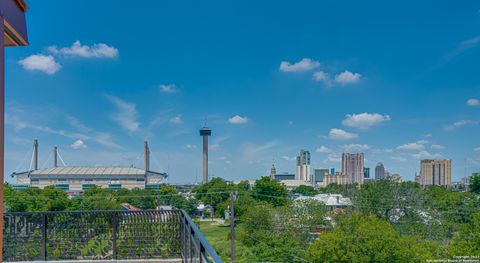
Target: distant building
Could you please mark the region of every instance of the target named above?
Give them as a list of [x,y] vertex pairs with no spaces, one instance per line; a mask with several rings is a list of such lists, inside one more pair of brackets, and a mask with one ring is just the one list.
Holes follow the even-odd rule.
[[319,195],[311,196],[300,196],[295,199],[295,201],[309,200],[313,200],[321,202],[331,209],[344,208],[352,205],[352,201],[350,199],[339,194],[317,194]]
[[310,153],[309,151],[301,150],[299,156],[297,156],[296,161],[296,168],[295,179],[298,180],[309,181],[311,180],[310,175],[311,174],[310,167]]
[[384,163],[379,162],[376,167],[375,170],[375,179],[378,180],[385,179],[385,168],[383,164]]
[[414,181],[419,184],[420,184],[420,174],[419,176],[416,172],[415,174]]
[[295,180],[295,175],[293,174],[288,173],[284,173],[282,174],[276,174],[274,178],[275,180],[275,181],[279,182],[287,180]]
[[94,186],[116,190],[123,188],[130,189],[138,188],[143,189],[147,188],[158,189],[166,183],[167,174],[156,172],[150,170],[150,152],[147,141],[144,145],[144,161],[145,165],[144,169],[132,167],[92,167],[80,166],[58,167],[56,161],[58,152],[55,146],[54,151],[54,167],[42,169],[38,169],[38,141],[34,140],[33,170],[13,174],[16,178],[17,182],[15,189],[23,189],[30,186],[37,187],[42,189],[48,186],[53,186],[66,192],[71,195],[78,195]]
[[284,185],[286,189],[291,190],[295,189],[301,185],[312,186],[310,182],[308,182],[301,180],[283,180],[278,182]]
[[451,178],[451,160],[437,160],[427,159],[425,160],[421,160],[420,165],[421,165],[420,176],[420,184],[423,186],[431,186],[436,185],[448,187],[451,187],[452,183]]
[[370,177],[370,168],[366,167],[364,167],[364,179],[369,179]]
[[348,184],[348,176],[345,174],[343,174],[338,172],[334,174],[325,174],[324,177],[323,186],[327,186],[330,184],[335,183],[340,185],[344,185]]
[[335,174],[336,173],[335,168],[331,168],[330,170],[330,174]]
[[270,175],[270,179],[273,180],[275,180],[276,170],[275,166],[276,165],[272,164]]
[[400,183],[403,182],[403,179],[401,175],[397,173],[390,175],[388,178],[392,181]]
[[342,156],[342,174],[343,174],[347,175],[347,183],[350,184],[356,183],[359,184],[363,184],[364,180],[364,157],[363,153],[349,154],[351,153],[343,153]]
[[272,167],[270,173],[270,178],[278,182],[288,180],[295,180],[295,174],[285,173],[281,174],[277,174],[276,169],[274,164],[272,164]]
[[320,168],[318,169],[314,169],[314,177],[313,179],[314,183],[323,183],[324,179],[324,175],[329,174],[330,170],[329,168]]

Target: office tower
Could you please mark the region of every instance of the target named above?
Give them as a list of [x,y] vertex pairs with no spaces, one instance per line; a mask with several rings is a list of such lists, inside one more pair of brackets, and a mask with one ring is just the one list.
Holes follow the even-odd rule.
[[315,183],[319,182],[323,182],[324,180],[324,175],[329,174],[330,170],[329,168],[321,168],[317,169],[314,169],[314,176],[313,180]]
[[385,168],[383,164],[384,163],[379,162],[376,167],[375,170],[375,179],[378,180],[385,179]]
[[370,168],[364,167],[364,177],[365,179],[369,179],[370,177]]
[[420,184],[423,186],[427,186],[438,185],[447,187],[451,187],[451,160],[435,160],[427,159],[425,160],[421,160],[420,165],[421,165],[420,176]]
[[363,184],[364,180],[364,157],[363,153],[349,154],[351,153],[343,153],[342,156],[342,173],[347,175],[347,183],[350,184],[356,183],[359,184]]
[[297,180],[310,181],[310,153],[309,151],[301,150],[299,156],[297,156],[297,162],[295,178]]

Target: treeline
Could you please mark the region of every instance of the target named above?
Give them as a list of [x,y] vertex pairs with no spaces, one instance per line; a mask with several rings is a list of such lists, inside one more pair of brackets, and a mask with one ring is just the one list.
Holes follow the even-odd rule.
[[41,189],[31,187],[21,190],[15,190],[10,184],[5,184],[4,188],[5,210],[8,212],[29,212],[52,211],[67,211],[90,210],[123,210],[122,203],[127,203],[141,209],[155,209],[160,206],[173,206],[177,208],[183,209],[190,213],[194,213],[198,202],[194,199],[186,198],[174,188],[170,186],[162,186],[160,190],[146,189],[135,189],[131,190],[125,189],[115,190],[95,187],[95,186],[85,191],[82,196],[74,197],[70,198],[64,191],[51,186]]
[[[238,239],[249,249],[237,252],[237,262],[424,262],[428,259],[453,259],[457,256],[480,256],[480,196],[471,185],[472,192],[459,192],[440,187],[422,188],[416,183],[408,182],[401,183],[384,180],[369,182],[361,186],[356,185],[342,186],[333,184],[324,189],[316,190],[308,186],[302,186],[291,192],[307,195],[322,193],[342,194],[352,200],[353,205],[344,209],[330,210],[323,204],[315,201],[297,202],[289,198],[289,192],[280,184],[265,177],[257,181],[251,189],[246,181],[237,186],[217,177],[210,182],[195,189],[197,199],[214,207],[217,216],[222,216],[230,203],[228,192],[234,191],[238,194],[235,203],[237,222]],[[226,259],[230,256],[227,249],[219,249]]]

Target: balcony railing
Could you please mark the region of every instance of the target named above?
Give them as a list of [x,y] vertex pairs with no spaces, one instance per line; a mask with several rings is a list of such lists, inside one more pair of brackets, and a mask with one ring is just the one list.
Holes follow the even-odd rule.
[[212,248],[184,210],[145,210],[143,211],[89,211],[55,212],[4,213],[4,237],[3,260],[7,262],[23,261],[98,260],[176,259],[183,262],[223,262]]

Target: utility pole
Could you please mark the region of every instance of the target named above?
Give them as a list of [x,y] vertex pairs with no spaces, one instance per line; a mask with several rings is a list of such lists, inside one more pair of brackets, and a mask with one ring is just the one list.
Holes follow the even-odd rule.
[[234,206],[235,196],[233,192],[230,192],[230,213],[231,231],[231,263],[234,263],[235,259],[235,223],[234,210]]

